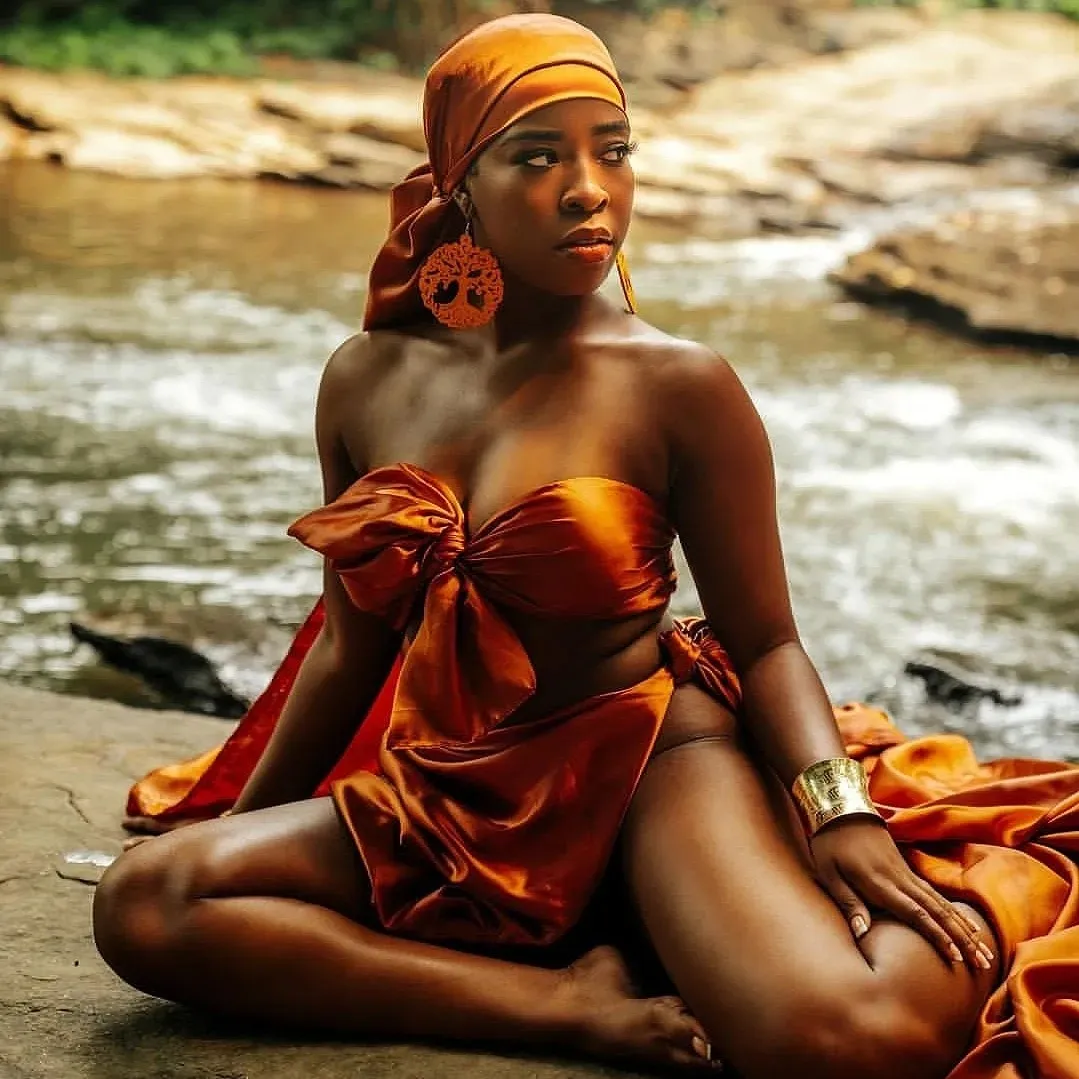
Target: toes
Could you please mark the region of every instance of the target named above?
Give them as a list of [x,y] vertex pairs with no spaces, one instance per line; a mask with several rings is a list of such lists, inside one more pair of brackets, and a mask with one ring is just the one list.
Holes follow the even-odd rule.
[[683,1049],[675,1048],[670,1051],[670,1061],[681,1068],[698,1072],[706,1072],[714,1075],[723,1074],[723,1065],[717,1060],[710,1061],[696,1054]]
[[664,1036],[674,1049],[690,1054],[698,1060],[710,1062],[713,1054],[709,1038],[701,1023],[691,1014],[683,1001],[676,997],[663,997],[656,1000],[658,1021]]

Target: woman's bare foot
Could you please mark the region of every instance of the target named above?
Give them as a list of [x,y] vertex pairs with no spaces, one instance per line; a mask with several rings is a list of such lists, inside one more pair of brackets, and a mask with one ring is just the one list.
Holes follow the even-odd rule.
[[718,1061],[710,1061],[711,1050],[705,1030],[677,996],[642,998],[635,996],[630,973],[618,951],[603,945],[591,951],[566,969],[566,991],[578,1025],[575,1046],[591,1056],[656,1065],[678,1065],[699,1070],[718,1070]]

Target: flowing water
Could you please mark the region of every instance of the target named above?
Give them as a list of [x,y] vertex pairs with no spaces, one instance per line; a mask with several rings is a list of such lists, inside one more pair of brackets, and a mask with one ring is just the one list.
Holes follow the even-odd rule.
[[[218,662],[226,679],[248,694],[259,690],[319,588],[318,559],[284,536],[285,525],[320,499],[311,431],[315,386],[326,355],[356,326],[362,308],[365,270],[386,225],[383,197],[283,185],[215,182],[139,183],[22,164],[0,172],[0,676],[62,691],[123,696],[132,690],[109,680],[68,634],[69,619],[123,633],[150,632],[193,642]],[[824,282],[824,274],[858,238],[701,243],[641,224],[629,246],[642,313],[666,329],[707,342],[730,358],[751,390],[775,442],[783,535],[800,629],[834,699],[877,699],[914,732],[945,727],[969,734],[981,752],[1079,758],[1079,367],[1063,358],[980,348],[846,303]],[[927,706],[921,686],[902,673],[906,659],[939,658],[1022,697],[1019,706],[974,705],[954,714]],[[676,606],[691,611],[696,601],[686,573]]]

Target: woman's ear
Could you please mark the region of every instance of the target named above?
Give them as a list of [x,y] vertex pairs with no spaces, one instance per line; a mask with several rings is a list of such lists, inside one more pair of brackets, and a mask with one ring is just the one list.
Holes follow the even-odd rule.
[[474,206],[470,195],[463,184],[454,194],[454,200],[466,221],[472,221],[474,214]]

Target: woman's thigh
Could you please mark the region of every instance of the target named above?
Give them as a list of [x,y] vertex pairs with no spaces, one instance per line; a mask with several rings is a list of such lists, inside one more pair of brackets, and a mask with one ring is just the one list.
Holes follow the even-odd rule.
[[834,1062],[855,1043],[862,1048],[867,1075],[887,1074],[874,1064],[874,1047],[921,1050],[926,1064],[959,1057],[991,984],[990,974],[946,963],[929,943],[909,928],[879,916],[869,935],[855,943],[838,908],[811,877],[804,845],[792,833],[784,802],[739,740],[736,718],[692,684],[677,690],[659,744],[634,797],[623,833],[623,858],[628,884],[647,933],[672,981],[732,1063],[750,1075],[787,1075],[786,1068],[800,1063],[802,1079],[813,1073],[813,1060],[825,1057]]
[[294,899],[316,904],[361,922],[371,920],[371,893],[366,870],[330,797],[298,802],[191,825],[153,838],[123,853],[102,879],[95,902],[95,921],[100,931],[123,930],[125,908],[153,906],[165,921],[191,902],[211,898],[263,896]]

